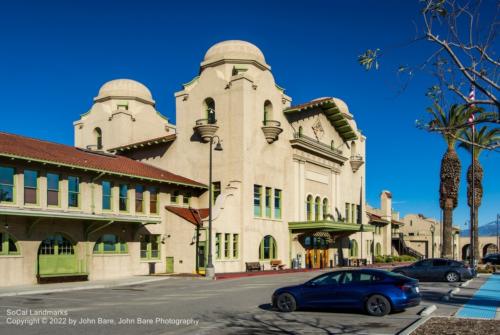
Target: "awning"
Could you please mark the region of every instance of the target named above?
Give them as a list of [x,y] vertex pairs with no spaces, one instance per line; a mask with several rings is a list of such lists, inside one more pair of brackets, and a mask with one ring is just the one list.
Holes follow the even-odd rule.
[[296,233],[297,232],[312,232],[317,231],[339,233],[345,233],[347,232],[354,233],[362,231],[365,232],[371,232],[375,229],[369,225],[365,225],[346,223],[327,220],[322,221],[311,221],[289,222],[288,224],[290,232]]
[[369,218],[370,223],[375,223],[384,225],[388,225],[390,223],[388,220],[384,219],[380,216],[372,213],[367,212],[367,214]]
[[191,223],[197,226],[202,226],[202,220],[208,217],[208,208],[197,209],[189,207],[165,206],[165,209]]

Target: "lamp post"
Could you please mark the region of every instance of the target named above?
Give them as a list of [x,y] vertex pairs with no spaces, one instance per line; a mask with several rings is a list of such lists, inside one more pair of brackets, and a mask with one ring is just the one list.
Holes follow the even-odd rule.
[[432,236],[431,241],[431,246],[432,250],[431,255],[432,253],[432,258],[436,257],[434,255],[434,237],[435,229],[434,225],[431,225],[430,227],[430,231]]
[[212,172],[213,168],[212,159],[212,151],[214,138],[217,138],[217,143],[214,150],[219,151],[223,151],[221,144],[220,138],[215,135],[210,137],[209,154],[209,210],[208,243],[209,248],[208,252],[208,256],[207,265],[205,269],[205,277],[211,279],[215,278],[215,271],[213,263],[212,248]]

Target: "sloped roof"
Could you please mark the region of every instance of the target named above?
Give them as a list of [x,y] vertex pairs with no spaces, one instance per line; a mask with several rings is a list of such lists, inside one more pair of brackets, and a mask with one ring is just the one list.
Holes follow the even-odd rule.
[[357,136],[354,129],[350,125],[346,116],[347,112],[343,110],[345,107],[340,105],[345,104],[337,99],[329,97],[316,99],[309,102],[290,107],[284,110],[284,114],[290,114],[299,113],[311,110],[318,110],[324,113],[325,115],[338,132],[344,141],[352,140],[356,140]]
[[202,225],[202,220],[207,217],[208,217],[209,213],[209,209],[207,208],[198,209],[182,207],[172,206],[165,206],[166,209],[176,215],[197,226]]
[[158,145],[158,144],[171,142],[175,140],[177,136],[175,135],[177,134],[170,134],[163,136],[154,138],[138,142],[117,147],[109,149],[109,151],[114,152],[121,152],[128,151],[136,149],[139,149],[148,146]]
[[96,152],[65,145],[22,136],[3,132],[0,132],[0,156],[39,162],[90,171],[103,172],[120,176],[140,178],[158,182],[163,182],[199,188],[208,188],[204,185],[188,178],[183,177],[153,166],[121,156]]

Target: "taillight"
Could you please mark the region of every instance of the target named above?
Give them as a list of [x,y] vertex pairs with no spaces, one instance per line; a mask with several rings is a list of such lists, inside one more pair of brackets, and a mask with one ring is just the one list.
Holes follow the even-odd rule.
[[406,284],[397,284],[396,287],[397,287],[403,291],[411,291],[412,287],[412,285]]

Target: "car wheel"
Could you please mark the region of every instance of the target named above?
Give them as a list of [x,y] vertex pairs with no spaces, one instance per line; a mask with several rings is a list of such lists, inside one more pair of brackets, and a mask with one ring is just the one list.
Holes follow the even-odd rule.
[[279,311],[284,312],[292,312],[296,310],[297,306],[295,298],[291,294],[287,293],[283,293],[278,296],[277,301],[277,307]]
[[367,313],[373,316],[384,316],[391,312],[391,305],[388,299],[381,295],[371,295],[367,300],[365,305]]
[[460,280],[460,276],[455,272],[448,272],[445,276],[446,281],[451,283],[452,282],[458,282]]

